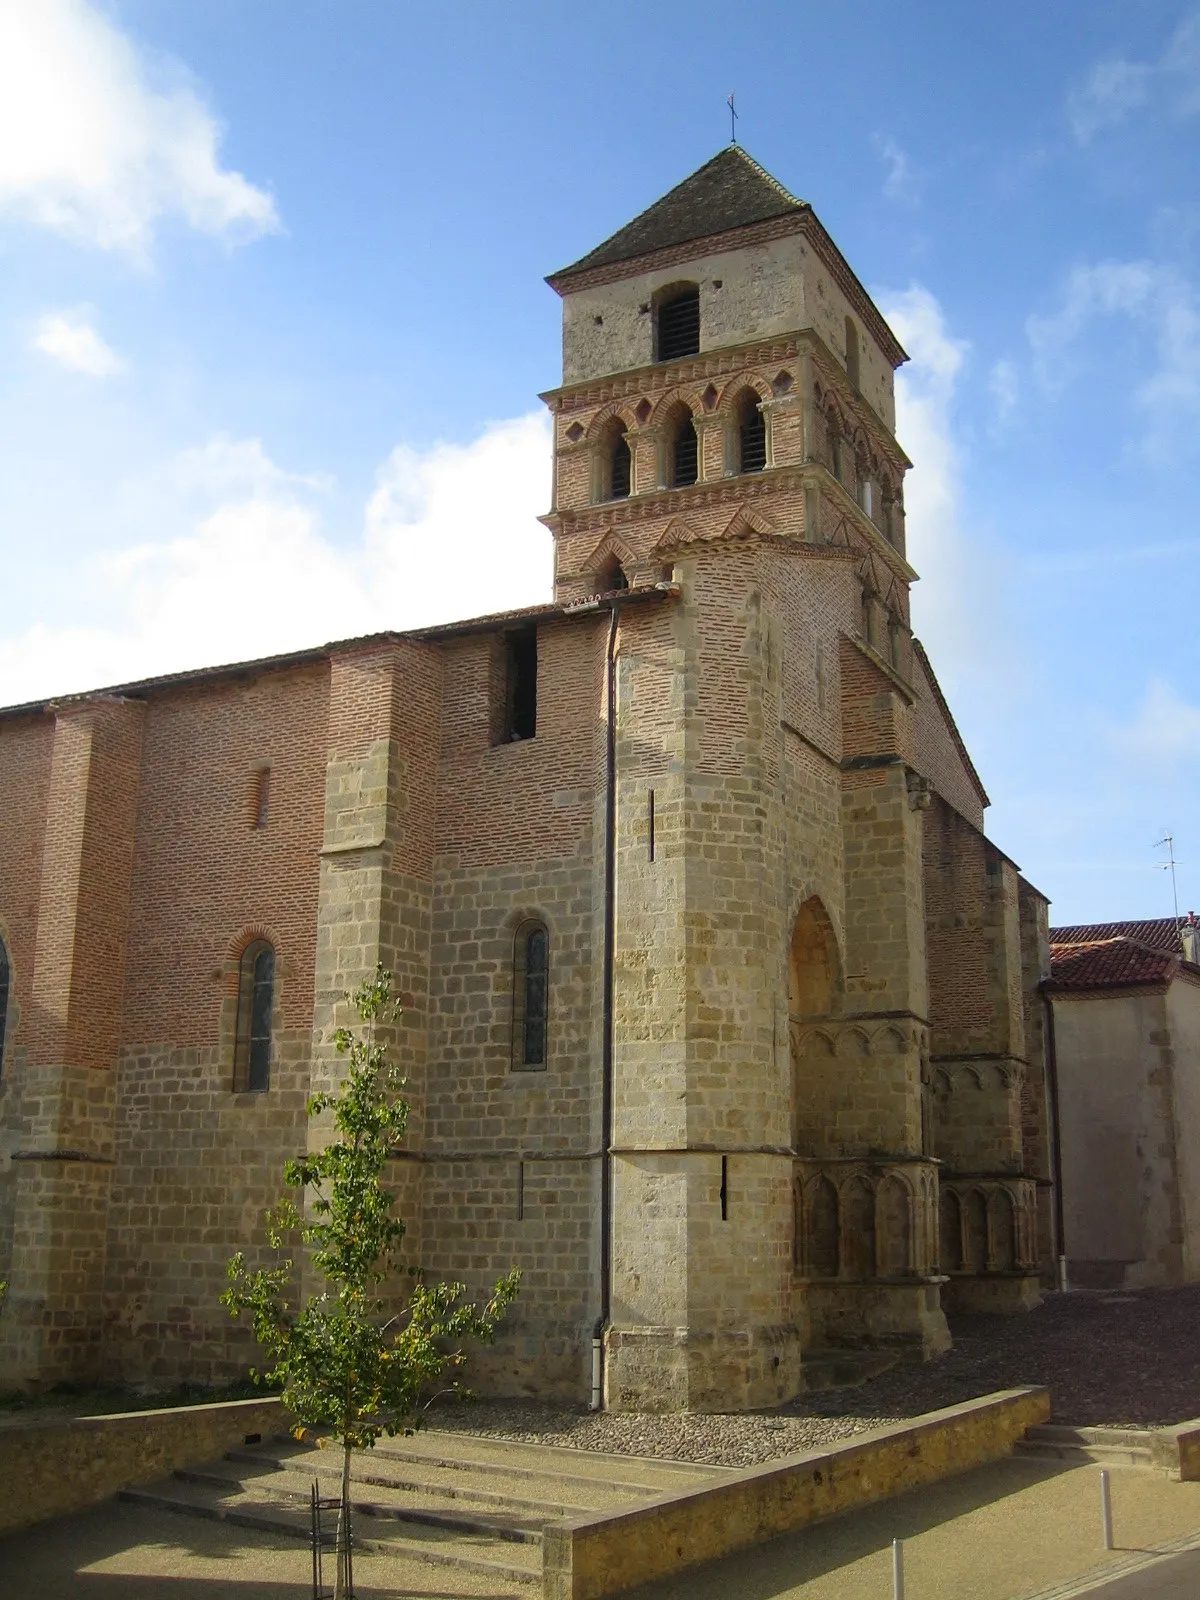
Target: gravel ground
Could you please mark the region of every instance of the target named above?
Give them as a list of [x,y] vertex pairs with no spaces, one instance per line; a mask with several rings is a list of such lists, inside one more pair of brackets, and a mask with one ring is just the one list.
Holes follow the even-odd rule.
[[954,1349],[926,1364],[899,1364],[865,1384],[804,1395],[776,1412],[745,1415],[593,1415],[531,1401],[477,1402],[465,1407],[438,1407],[428,1419],[435,1427],[537,1443],[733,1466],[751,1465],[850,1436],[863,1430],[1009,1387],[1045,1383],[1051,1390],[1055,1421],[1077,1425],[1164,1425],[1200,1416],[1200,1286],[1108,1294],[1082,1292],[1050,1296],[1042,1306],[1024,1316],[976,1315],[951,1319]]

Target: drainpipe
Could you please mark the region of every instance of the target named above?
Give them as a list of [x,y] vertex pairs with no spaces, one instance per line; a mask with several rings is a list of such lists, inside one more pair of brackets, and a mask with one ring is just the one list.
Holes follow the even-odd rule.
[[1057,1286],[1061,1292],[1067,1290],[1066,1255],[1063,1196],[1059,1088],[1054,1011],[1051,997],[1044,992],[1042,996],[1045,1013],[1045,1030],[1047,1093],[1050,1127],[1050,1158],[1051,1164],[1053,1243]]
[[612,602],[606,652],[606,734],[605,801],[602,1056],[601,1196],[600,1217],[600,1310],[592,1339],[592,1377],[591,1410],[603,1409],[604,1365],[604,1335],[610,1321],[612,1258],[612,1183],[611,1152],[613,1123],[613,1008],[615,919],[616,730],[616,640],[620,614],[619,603]]

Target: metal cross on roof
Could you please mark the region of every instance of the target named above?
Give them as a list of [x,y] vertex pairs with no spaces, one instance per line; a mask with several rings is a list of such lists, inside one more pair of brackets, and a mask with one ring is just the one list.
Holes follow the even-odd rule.
[[736,127],[736,122],[738,115],[734,105],[735,93],[731,92],[727,99],[727,104],[730,110],[731,118],[731,131],[730,144],[737,144]]

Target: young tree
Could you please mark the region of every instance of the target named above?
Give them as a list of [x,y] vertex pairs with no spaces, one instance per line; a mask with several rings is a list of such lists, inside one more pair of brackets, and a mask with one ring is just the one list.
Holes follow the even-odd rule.
[[[517,1291],[520,1274],[514,1269],[498,1281],[484,1308],[463,1301],[464,1284],[425,1284],[414,1266],[402,1267],[399,1254],[406,1226],[393,1212],[394,1198],[382,1182],[386,1164],[403,1140],[409,1114],[400,1070],[391,1063],[376,1031],[399,1013],[391,997],[391,975],[381,967],[349,997],[363,1026],[356,1032],[340,1028],[335,1035],[336,1050],[349,1061],[341,1092],[312,1095],[306,1106],[310,1119],[331,1112],[335,1137],[323,1149],[286,1162],[283,1180],[298,1196],[285,1198],[267,1217],[268,1243],[282,1255],[289,1237],[301,1240],[326,1287],[302,1303],[295,1265],[290,1254],[268,1269],[249,1271],[241,1251],[228,1264],[229,1287],[220,1298],[235,1317],[245,1310],[252,1316],[255,1336],[273,1363],[262,1377],[281,1386],[283,1402],[303,1425],[329,1427],[343,1450],[336,1589],[338,1600],[344,1595],[351,1450],[372,1447],[380,1436],[413,1432],[434,1393],[466,1394],[457,1376],[465,1361],[464,1339],[489,1341]],[[412,1279],[402,1307],[395,1310],[397,1272]],[[382,1291],[390,1278],[393,1294],[390,1306]]]

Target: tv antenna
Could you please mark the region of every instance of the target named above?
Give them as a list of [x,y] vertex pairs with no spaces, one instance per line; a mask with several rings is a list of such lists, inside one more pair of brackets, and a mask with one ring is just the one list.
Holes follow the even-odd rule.
[[729,108],[731,117],[731,127],[730,144],[737,144],[736,125],[738,114],[735,108],[735,92],[731,92],[727,99],[727,104]]
[[1173,847],[1174,842],[1172,834],[1168,831],[1156,844],[1156,848],[1166,848],[1168,859],[1164,862],[1155,863],[1159,870],[1169,871],[1171,876],[1175,922],[1177,931],[1179,926],[1179,914],[1176,875],[1176,868],[1179,864],[1174,856]]

